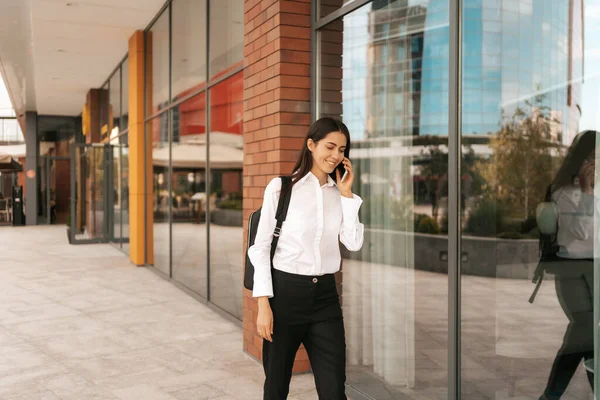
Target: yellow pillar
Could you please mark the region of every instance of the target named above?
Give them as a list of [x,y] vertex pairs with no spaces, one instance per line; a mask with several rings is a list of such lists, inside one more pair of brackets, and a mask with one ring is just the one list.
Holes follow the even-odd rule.
[[[129,72],[128,80],[129,96],[129,169],[130,239],[130,261],[136,265],[153,264],[153,227],[152,194],[153,189],[152,174],[152,145],[149,140],[145,147],[144,133],[144,31],[136,31],[130,39],[128,52]],[[145,157],[147,161],[145,167]]]

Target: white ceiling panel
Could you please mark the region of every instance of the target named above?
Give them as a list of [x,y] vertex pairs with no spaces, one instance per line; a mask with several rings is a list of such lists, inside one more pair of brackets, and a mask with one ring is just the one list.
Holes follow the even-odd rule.
[[0,0],[0,71],[5,80],[13,104],[18,114],[28,110],[36,110],[40,114],[63,115],[79,115],[88,89],[100,87],[127,52],[128,40],[135,30],[144,29],[164,4],[164,0]]

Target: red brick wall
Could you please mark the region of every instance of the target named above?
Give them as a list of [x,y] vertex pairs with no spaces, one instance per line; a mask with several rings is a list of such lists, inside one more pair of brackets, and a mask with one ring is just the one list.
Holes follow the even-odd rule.
[[[264,187],[275,176],[291,173],[310,123],[310,0],[287,1],[283,0],[245,0],[245,23],[244,120],[244,160],[243,183],[244,209],[244,241],[247,233],[247,219],[251,212],[262,205]],[[262,341],[256,333],[257,302],[251,297],[251,292],[244,289],[243,339],[245,351],[260,360],[262,349]],[[294,372],[305,372],[310,368],[306,352],[302,348],[297,355]]]

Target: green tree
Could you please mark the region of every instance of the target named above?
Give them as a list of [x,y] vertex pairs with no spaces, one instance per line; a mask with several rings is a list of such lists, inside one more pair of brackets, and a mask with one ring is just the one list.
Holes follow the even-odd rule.
[[519,106],[510,118],[506,118],[500,130],[490,141],[489,145],[492,151],[490,159],[486,161],[481,160],[477,162],[477,168],[484,180],[482,187],[483,191],[489,198],[494,199],[511,212],[512,216],[526,219],[535,214],[536,205],[544,198],[544,194],[553,177],[556,164],[554,159],[560,152],[561,132],[555,128],[560,127],[560,121],[551,115],[551,109],[545,105],[545,95],[538,95],[532,101],[525,101],[525,108],[531,110],[528,114]]

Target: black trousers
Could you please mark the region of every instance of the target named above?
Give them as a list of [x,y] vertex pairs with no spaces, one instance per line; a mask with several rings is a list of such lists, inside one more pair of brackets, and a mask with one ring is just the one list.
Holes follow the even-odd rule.
[[[593,260],[565,260],[556,267],[555,283],[557,295],[561,306],[569,320],[562,345],[558,352],[554,361],[549,379],[544,394],[548,400],[559,399],[564,393],[581,362],[594,357],[593,322]],[[589,383],[593,387],[593,375],[587,371]]]
[[273,342],[263,340],[263,364],[265,372],[264,400],[287,400],[294,359],[300,344],[304,344],[311,364],[319,399],[326,400],[345,400],[345,379],[346,349],[344,325],[334,275],[327,275],[314,277],[291,274],[272,269],[274,296],[270,301],[274,317],[274,325]]

